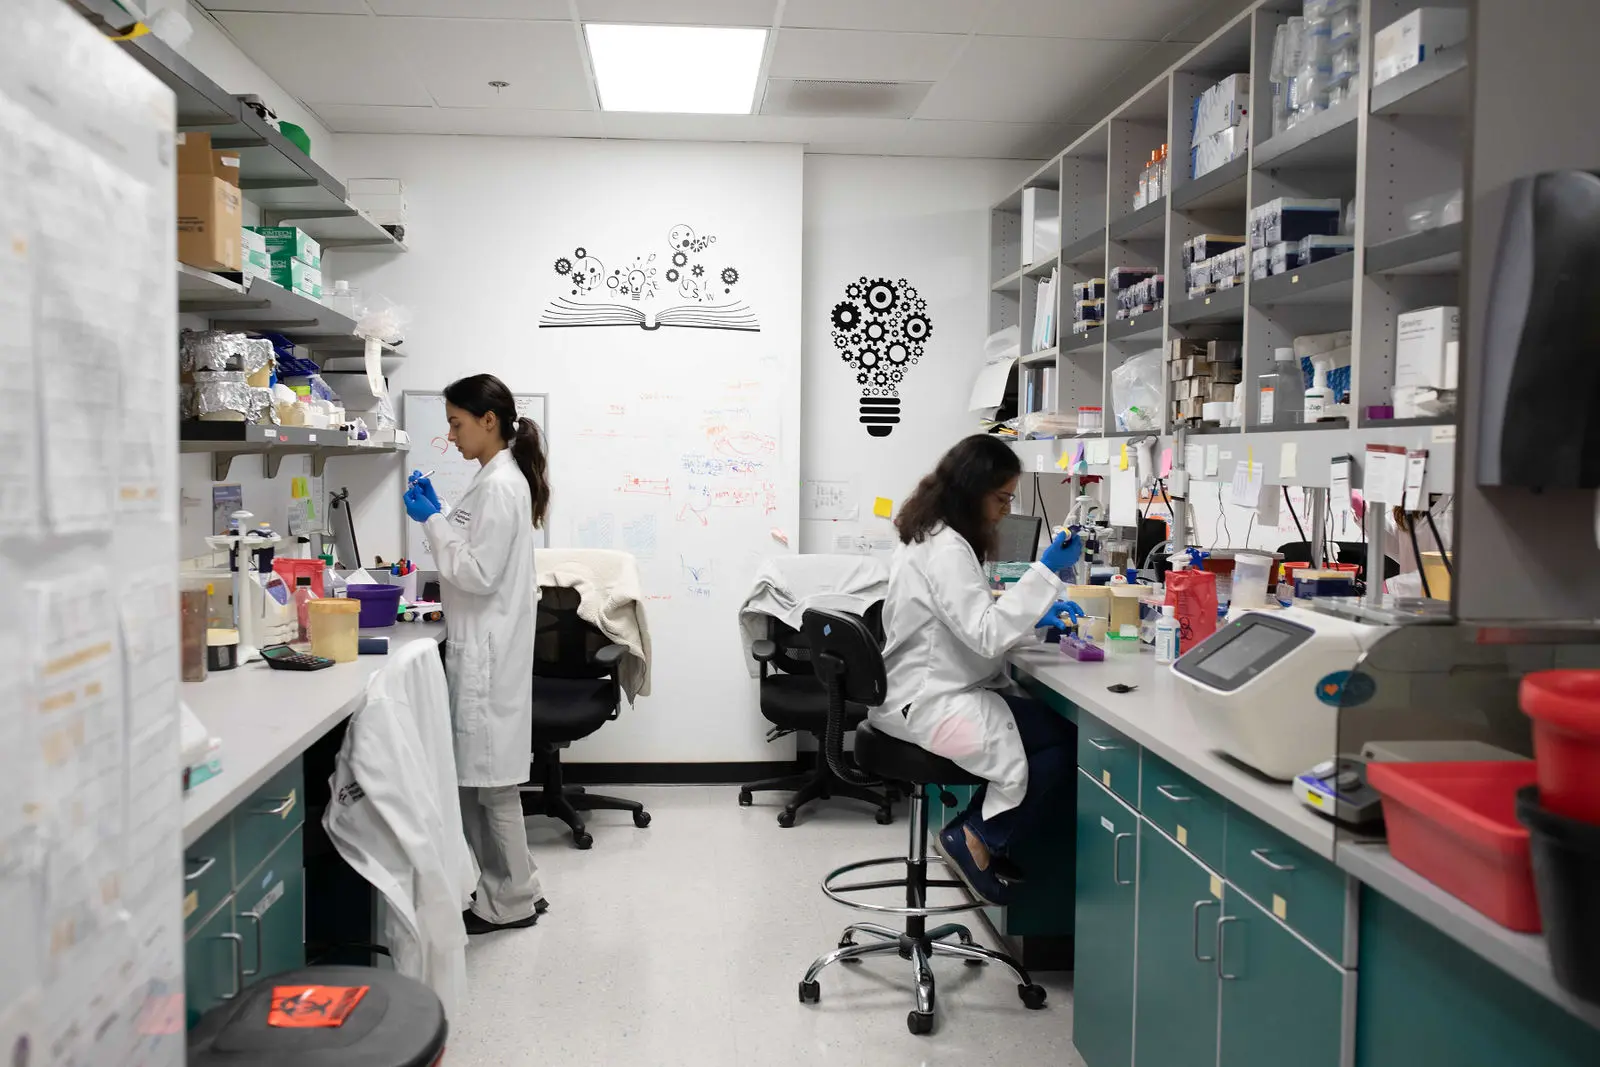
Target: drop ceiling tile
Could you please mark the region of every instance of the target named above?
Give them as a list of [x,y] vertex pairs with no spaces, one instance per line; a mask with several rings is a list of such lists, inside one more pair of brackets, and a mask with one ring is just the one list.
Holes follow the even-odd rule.
[[302,15],[234,12],[218,14],[219,21],[247,55],[256,61],[274,80],[308,103],[327,103],[416,106],[434,103],[417,73],[403,57],[390,31],[394,20],[338,15]]
[[679,115],[628,113],[606,113],[601,117],[605,136],[618,138],[715,141],[748,141],[803,144],[822,139],[870,145],[885,143],[897,135],[904,125],[904,120],[823,118],[800,118],[784,116],[738,115]]
[[[590,79],[585,71],[577,27],[571,22],[412,18],[389,18],[370,20],[383,25],[438,106],[570,110],[585,110],[594,106]],[[498,90],[488,84],[492,80],[504,80],[509,85]]]
[[334,133],[499,135],[504,136],[595,137],[602,135],[598,113],[548,110],[321,105],[314,110]]
[[782,16],[784,27],[838,29],[913,31],[933,33],[968,33],[979,27],[987,0],[837,0],[787,0]]
[[227,11],[366,15],[370,13],[365,0],[200,0],[200,6],[214,13]]
[[1090,39],[1159,41],[1168,38],[1193,41],[1202,38],[1183,35],[1182,25],[1195,17],[1194,0],[1074,0],[1070,4],[1059,0],[998,0],[982,20],[981,32],[1000,35],[1067,37]]
[[944,157],[1019,159],[1048,159],[1085,131],[1086,127],[1057,124],[1022,124],[981,122],[911,120],[892,144],[893,154]]
[[771,27],[778,4],[773,0],[576,0],[581,20],[624,23],[658,23]]
[[570,18],[570,8],[567,0],[365,0],[374,13],[383,16],[405,16],[541,20]]
[[869,80],[878,81],[935,81],[943,75],[968,39],[962,35],[795,29],[779,29],[768,73],[771,77]]
[[929,119],[1037,123],[1062,122],[1130,63],[1149,50],[1148,43],[1038,38],[977,36],[972,38],[948,74],[933,87],[914,118]]

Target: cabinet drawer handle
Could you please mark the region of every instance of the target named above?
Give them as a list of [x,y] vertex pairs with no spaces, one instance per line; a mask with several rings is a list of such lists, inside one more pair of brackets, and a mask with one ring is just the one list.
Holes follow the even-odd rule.
[[243,986],[242,949],[243,938],[240,934],[229,932],[218,936],[230,944],[233,964],[234,980],[233,992],[219,999],[226,1000],[236,999],[242,991]]
[[253,810],[252,814],[267,816],[283,816],[293,809],[297,799],[295,795],[291,795],[278,801],[274,807]]
[[[254,968],[240,970],[244,976],[254,976],[260,974],[262,967],[263,947],[262,920],[260,915],[252,910],[240,914],[240,920],[249,920],[253,922],[255,934],[256,963]],[[242,946],[240,951],[242,956]]]
[[1225,941],[1225,928],[1227,924],[1237,921],[1237,916],[1220,916],[1216,924],[1217,938],[1216,971],[1217,977],[1221,980],[1237,980],[1239,976],[1235,974],[1229,974],[1224,969]]
[[216,857],[204,857],[198,868],[185,874],[184,878],[185,882],[191,882],[198,879],[206,874],[215,865],[217,861]]
[[1166,785],[1157,786],[1157,791],[1160,795],[1173,802],[1180,803],[1185,803],[1193,801],[1194,797],[1182,795],[1175,792],[1173,787]]
[[1250,854],[1263,865],[1276,872],[1292,872],[1296,868],[1291,864],[1281,864],[1270,859],[1266,854],[1272,850],[1265,848],[1250,849]]
[[1103,752],[1116,751],[1122,746],[1091,737],[1087,739],[1088,744],[1097,750]]
[[1120,886],[1132,885],[1134,880],[1130,879],[1125,881],[1120,878],[1120,844],[1121,840],[1135,836],[1130,832],[1116,833],[1113,839],[1113,875],[1114,883]]
[[1208,905],[1215,905],[1220,907],[1220,902],[1213,899],[1202,899],[1195,902],[1193,909],[1192,941],[1194,958],[1198,963],[1215,962],[1216,958],[1212,956],[1204,956],[1200,954],[1198,943],[1201,910]]

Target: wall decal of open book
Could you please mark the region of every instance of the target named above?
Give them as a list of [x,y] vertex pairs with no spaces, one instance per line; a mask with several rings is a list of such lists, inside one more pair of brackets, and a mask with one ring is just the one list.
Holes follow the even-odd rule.
[[665,255],[659,264],[657,251],[634,257],[629,265],[609,269],[583,245],[575,248],[572,255],[557,257],[553,269],[569,290],[549,303],[541,315],[540,328],[636,326],[649,332],[665,327],[759,332],[760,326],[754,311],[734,294],[742,279],[739,269],[730,265],[718,265],[709,254],[717,239],[714,235],[701,235],[688,225],[680,224],[667,231]]

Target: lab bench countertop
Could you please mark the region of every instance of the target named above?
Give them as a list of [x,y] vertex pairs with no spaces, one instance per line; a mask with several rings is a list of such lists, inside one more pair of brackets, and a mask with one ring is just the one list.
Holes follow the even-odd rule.
[[[205,682],[182,684],[180,697],[220,742],[221,773],[185,792],[183,800],[183,845],[188,847],[261,786],[361,705],[369,678],[391,660],[389,656],[363,655],[354,661],[311,672],[274,670],[259,660],[227,672],[212,672]],[[446,631],[443,623],[403,623],[392,627],[360,631],[363,636],[387,636],[390,640],[390,656],[416,640],[442,641]]]
[[[1190,688],[1173,673],[1169,666],[1156,663],[1152,654],[1110,655],[1102,662],[1080,662],[1063,657],[1053,645],[1026,646],[1011,653],[1010,660],[1018,670],[1055,691],[1234,804],[1328,860],[1334,860],[1335,828],[1298,801],[1288,783],[1271,780],[1220,754],[1196,722],[1190,708]],[[1138,686],[1133,691],[1118,694],[1106,688],[1118,682]]]

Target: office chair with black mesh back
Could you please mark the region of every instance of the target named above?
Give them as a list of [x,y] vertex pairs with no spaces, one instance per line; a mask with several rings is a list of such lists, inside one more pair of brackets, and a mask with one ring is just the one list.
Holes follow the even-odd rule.
[[[820,750],[827,723],[827,693],[813,670],[810,648],[805,635],[773,617],[768,617],[768,639],[755,641],[751,651],[760,666],[760,706],[763,716],[773,724],[769,740],[790,732],[805,732],[816,738],[819,748],[815,770],[746,784],[739,791],[738,802],[749,807],[756,791],[795,791],[776,819],[780,827],[793,827],[799,809],[815,800],[846,796],[876,806],[876,822],[886,825],[893,821],[893,802],[897,798],[892,788],[875,789],[840,777],[832,771]],[[881,644],[881,601],[868,608],[865,623]],[[853,716],[844,729],[852,730],[864,719],[865,711]]]
[[[854,862],[831,872],[823,879],[822,890],[828,897],[851,908],[905,917],[904,931],[873,923],[856,923],[846,927],[836,949],[814,960],[798,987],[801,1003],[816,1003],[820,998],[819,972],[835,962],[855,962],[867,956],[895,954],[914,963],[915,1007],[906,1020],[912,1034],[928,1034],[934,1026],[935,985],[929,961],[935,956],[954,956],[974,965],[1001,963],[1018,979],[1018,995],[1027,1009],[1043,1009],[1047,993],[1011,955],[977,945],[966,925],[950,923],[927,929],[926,918],[982,908],[979,902],[932,905],[926,900],[929,888],[960,889],[964,883],[954,879],[927,879],[928,810],[925,786],[979,784],[983,780],[916,745],[888,737],[864,722],[855,727],[853,766],[844,755],[842,737],[850,722],[884,701],[888,684],[879,642],[858,617],[814,609],[803,614],[803,630],[812,651],[812,662],[829,698],[823,754],[831,768],[843,781],[862,782],[878,778],[900,784],[912,801],[907,855]],[[904,878],[839,885],[837,880],[859,869],[904,864]],[[905,888],[905,907],[889,906],[850,898],[844,894],[901,887]],[[858,934],[873,940],[857,944]]]
[[545,815],[561,819],[571,828],[575,847],[588,850],[593,842],[579,811],[618,810],[632,812],[636,827],[646,828],[652,819],[640,802],[587,793],[584,787],[564,784],[559,749],[596,731],[619,716],[623,696],[615,667],[625,652],[577,614],[581,596],[575,588],[549,587],[541,590],[536,626],[533,684],[533,765],[543,769],[543,785],[522,787],[523,812],[528,815]]

